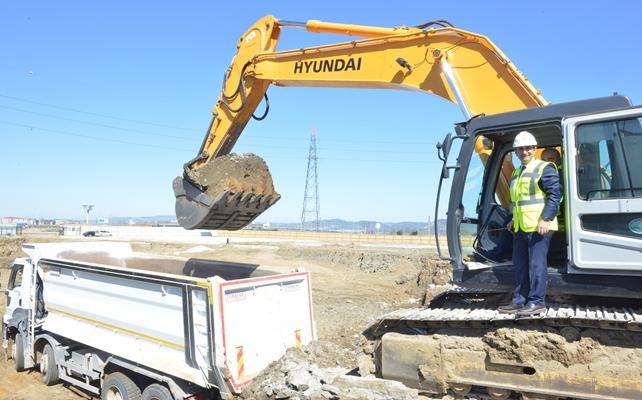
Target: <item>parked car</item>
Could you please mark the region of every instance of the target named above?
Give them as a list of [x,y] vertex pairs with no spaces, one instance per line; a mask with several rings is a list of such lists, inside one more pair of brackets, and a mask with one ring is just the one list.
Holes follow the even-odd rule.
[[83,236],[88,237],[108,237],[113,235],[108,231],[104,230],[103,230],[91,230],[83,233]]

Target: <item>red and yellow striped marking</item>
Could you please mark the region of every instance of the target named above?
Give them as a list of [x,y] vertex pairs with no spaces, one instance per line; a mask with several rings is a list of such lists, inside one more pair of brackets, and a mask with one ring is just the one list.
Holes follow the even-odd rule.
[[301,330],[295,330],[294,335],[295,333],[295,346],[296,348],[300,348],[302,347],[301,338]]
[[244,377],[244,361],[243,350],[243,346],[238,346],[237,348],[236,346],[237,364],[237,375],[240,380]]

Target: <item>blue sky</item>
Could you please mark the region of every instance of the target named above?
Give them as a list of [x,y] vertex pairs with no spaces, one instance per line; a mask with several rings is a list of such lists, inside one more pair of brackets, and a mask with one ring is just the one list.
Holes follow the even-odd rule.
[[[268,13],[285,20],[304,21],[310,19],[378,26],[415,25],[444,18],[460,28],[487,35],[552,103],[622,93],[638,105],[642,100],[641,60],[642,42],[641,5],[634,1],[605,2],[573,1],[504,2],[500,1],[468,2],[357,2],[335,1],[313,2],[266,1],[259,4],[209,1],[174,2],[128,1],[93,2],[64,0],[5,2],[0,10],[0,181],[2,185],[0,215],[83,219],[81,204],[95,204],[94,217],[173,214],[172,179],[181,173],[183,163],[195,156],[211,117],[211,109],[219,95],[223,73],[234,54],[236,40],[255,20]],[[434,145],[463,118],[457,106],[421,93],[374,90],[285,88],[272,87],[269,91],[271,110],[265,122],[250,121],[233,151],[259,153],[270,166],[277,189],[284,197],[258,220],[288,222],[300,220],[311,129],[317,130],[320,207],[321,218],[370,219],[385,222],[408,220],[420,221],[432,218],[439,166]],[[296,29],[285,29],[280,36],[279,50],[343,41],[344,37],[309,33]]]

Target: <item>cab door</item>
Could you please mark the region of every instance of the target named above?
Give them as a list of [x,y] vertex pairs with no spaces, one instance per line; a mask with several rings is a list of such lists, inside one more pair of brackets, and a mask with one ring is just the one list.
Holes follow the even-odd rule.
[[599,271],[621,275],[642,275],[642,106],[623,110],[597,113],[568,118],[563,121],[565,149],[563,172],[567,184],[565,208],[567,225],[566,232],[569,245],[569,273],[595,273]]
[[14,314],[15,310],[19,308],[23,308],[23,292],[22,287],[24,268],[23,264],[17,263],[12,266],[5,294],[7,298],[5,303],[7,304],[3,320],[5,324],[9,322]]

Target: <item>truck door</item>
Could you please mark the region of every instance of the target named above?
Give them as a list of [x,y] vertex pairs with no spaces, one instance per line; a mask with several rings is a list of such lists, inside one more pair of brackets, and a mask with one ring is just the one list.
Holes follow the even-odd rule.
[[565,147],[564,168],[568,185],[566,207],[567,237],[570,249],[569,273],[594,273],[598,270],[619,275],[636,275],[642,272],[642,106],[625,110],[598,113],[569,118],[563,121]]
[[22,307],[22,291],[23,269],[23,264],[14,264],[12,267],[7,286],[6,294],[7,298],[6,301],[7,307],[4,316],[4,322],[7,323],[13,315],[15,310]]

